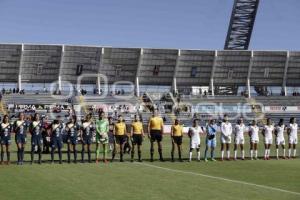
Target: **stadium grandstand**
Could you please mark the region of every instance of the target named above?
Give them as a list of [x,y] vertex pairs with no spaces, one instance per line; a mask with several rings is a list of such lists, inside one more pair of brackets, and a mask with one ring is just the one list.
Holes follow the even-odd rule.
[[[3,112],[8,112],[12,114],[15,109],[30,108],[46,110],[54,109],[58,112],[76,107],[84,102],[89,109],[97,104],[105,106],[109,113],[113,113],[124,105],[127,115],[139,112],[146,116],[151,115],[151,109],[158,107],[165,117],[166,123],[170,124],[175,117],[182,117],[199,115],[209,117],[213,115],[211,111],[215,111],[217,118],[221,107],[223,113],[239,113],[242,105],[247,105],[243,112],[248,113],[248,117],[263,113],[272,116],[283,115],[287,118],[292,114],[299,113],[300,59],[300,52],[292,51],[210,50],[161,49],[139,48],[121,48],[90,46],[51,45],[19,44],[0,44],[0,78],[2,93]],[[207,109],[207,105],[213,104],[212,108]],[[59,104],[63,109],[56,109]],[[80,114],[84,111],[79,108]],[[119,102],[124,102],[122,106]]]

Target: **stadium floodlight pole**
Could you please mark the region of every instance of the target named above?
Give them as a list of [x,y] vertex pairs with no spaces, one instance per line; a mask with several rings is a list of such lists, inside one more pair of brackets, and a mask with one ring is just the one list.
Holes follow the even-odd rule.
[[22,43],[21,51],[20,62],[19,66],[18,81],[18,86],[20,92],[22,89],[22,72],[23,62],[24,48],[24,44]]
[[284,92],[284,96],[287,96],[287,90],[286,86],[287,74],[289,65],[290,57],[290,53],[288,50],[287,52],[285,66],[283,79],[283,83],[282,88]]
[[65,49],[65,45],[62,45],[61,55],[60,62],[60,67],[58,79],[58,87],[59,91],[62,91],[62,82],[61,75],[61,71],[63,68],[64,59]]
[[143,56],[143,47],[142,49],[141,47],[140,52],[138,63],[136,74],[135,86],[136,88],[135,87],[136,91],[136,96],[139,97],[140,95],[140,86],[139,82],[140,70],[142,64]]
[[211,95],[214,96],[214,76],[216,65],[217,67],[218,52],[219,51],[215,50],[214,57],[214,58],[211,74],[210,81],[210,85]]
[[254,58],[254,52],[252,49],[251,54],[249,65],[247,77],[247,84],[246,82],[247,86],[248,98],[251,98],[251,80],[250,82],[252,69]]
[[174,87],[172,87],[175,94],[177,91],[177,80],[176,80],[178,68],[179,68],[179,63],[181,54],[181,50],[179,49],[178,48],[178,52],[176,60],[175,68],[173,76],[173,84],[172,86]]

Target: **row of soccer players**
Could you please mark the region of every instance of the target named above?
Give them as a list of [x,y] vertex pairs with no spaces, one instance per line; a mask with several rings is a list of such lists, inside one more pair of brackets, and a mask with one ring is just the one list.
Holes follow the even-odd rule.
[[[100,151],[99,145],[102,144],[103,148],[103,161],[107,163],[106,156],[106,147],[110,139],[108,134],[111,132],[114,140],[113,145],[112,160],[113,162],[116,152],[118,143],[120,155],[120,161],[123,161],[124,144],[125,144],[127,137],[126,125],[120,115],[118,121],[111,127],[104,113],[100,112],[98,121],[97,119],[95,124],[92,119],[92,115],[88,114],[80,126],[76,121],[76,116],[71,117],[70,121],[65,125],[58,119],[54,120],[50,128],[51,135],[50,139],[51,145],[51,160],[54,161],[54,152],[57,148],[60,162],[62,162],[62,157],[63,135],[66,134],[66,142],[68,145],[68,161],[70,163],[71,151],[73,151],[75,163],[77,160],[77,151],[76,147],[79,137],[82,144],[81,157],[83,163],[85,152],[87,150],[89,163],[91,160],[91,148],[94,132],[96,132],[96,162],[98,162]],[[211,148],[211,159],[214,160],[214,150],[216,146],[216,136],[217,132],[221,132],[221,149],[222,161],[224,157],[224,147],[226,147],[228,160],[230,157],[230,152],[229,148],[231,141],[231,135],[234,134],[234,144],[235,160],[237,157],[237,150],[238,144],[241,148],[242,154],[242,159],[244,159],[244,132],[249,131],[251,147],[250,153],[251,159],[253,158],[253,150],[255,154],[255,158],[257,158],[257,145],[259,141],[259,128],[254,120],[252,125],[247,129],[241,118],[233,129],[225,114],[224,120],[220,127],[217,126],[214,120],[211,120],[206,127],[199,127],[198,120],[193,120],[193,126],[189,128],[188,134],[190,138],[190,154],[189,159],[191,162],[193,149],[197,149],[197,157],[200,161],[200,134],[207,134],[206,141],[205,159],[206,161],[208,148]],[[41,163],[41,148],[43,141],[41,132],[43,128],[42,122],[40,120],[39,114],[36,114],[31,122],[24,120],[24,114],[20,112],[19,117],[12,125],[9,121],[8,116],[4,116],[0,128],[1,152],[1,162],[3,162],[4,152],[4,147],[6,147],[7,159],[9,163],[10,157],[9,146],[11,142],[11,133],[15,132],[15,139],[18,149],[18,164],[23,164],[24,150],[26,142],[27,128],[31,134],[31,162],[33,162],[35,149],[39,156],[39,163]],[[163,161],[162,150],[163,127],[164,127],[162,118],[158,116],[157,110],[149,120],[148,129],[148,135],[151,145],[150,151],[151,161],[153,161],[154,149],[154,142],[158,142],[158,150],[161,162]],[[270,146],[272,143],[273,131],[276,136],[277,158],[278,156],[278,146],[281,145],[284,149],[284,133],[285,127],[281,119],[275,129],[270,119],[268,119],[267,124],[263,127],[262,132],[265,143],[265,159],[268,159],[270,154]],[[141,147],[144,136],[143,125],[138,116],[135,116],[135,120],[131,125],[130,136],[133,147],[131,153],[131,159],[134,159],[135,146],[137,146],[139,162],[141,160]],[[175,145],[178,148],[179,160],[182,161],[182,148],[181,148],[183,133],[183,128],[176,119],[171,129],[172,146],[171,157],[174,162],[174,155]],[[289,143],[289,158],[291,155],[291,146],[296,157],[297,132],[298,126],[294,118],[292,118],[288,127]]]
[[[192,152],[196,147],[198,154],[198,160],[200,160],[200,139],[199,135],[206,134],[206,146],[204,159],[207,161],[207,152],[210,147],[211,149],[211,160],[215,161],[214,156],[214,152],[216,145],[216,137],[217,133],[220,133],[221,150],[221,160],[223,160],[225,151],[226,150],[228,161],[230,158],[230,145],[232,141],[232,135],[234,139],[234,159],[237,160],[237,151],[239,146],[241,150],[241,159],[244,160],[245,158],[244,144],[245,142],[245,133],[248,133],[250,138],[250,156],[251,160],[258,159],[258,151],[257,149],[259,141],[259,133],[261,133],[264,139],[265,152],[264,153],[264,159],[267,160],[270,158],[270,148],[273,142],[273,135],[275,136],[276,154],[277,159],[279,159],[279,147],[281,146],[283,150],[282,158],[286,158],[285,145],[285,131],[288,136],[288,158],[291,158],[292,152],[293,149],[293,157],[296,157],[296,145],[298,141],[298,125],[295,118],[291,118],[288,126],[286,127],[282,118],[279,122],[275,127],[272,122],[268,117],[267,122],[264,126],[260,128],[255,120],[252,121],[251,125],[247,126],[244,123],[242,118],[239,119],[234,127],[232,125],[228,120],[228,116],[226,114],[222,122],[219,127],[215,122],[215,120],[210,120],[206,127],[199,127],[197,120],[194,120],[193,125],[189,130],[189,135],[191,139],[190,160],[192,156]],[[176,136],[177,129],[181,129],[178,121],[175,121],[175,125],[172,126],[172,134]],[[181,144],[181,141],[177,141],[177,139],[174,140],[177,145]]]

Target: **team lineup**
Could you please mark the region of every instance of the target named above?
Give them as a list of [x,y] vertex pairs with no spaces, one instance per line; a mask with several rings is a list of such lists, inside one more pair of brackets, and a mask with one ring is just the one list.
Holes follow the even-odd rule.
[[[138,161],[142,163],[142,145],[146,136],[150,139],[150,162],[154,161],[155,144],[156,142],[160,161],[165,161],[163,157],[163,152],[164,122],[156,109],[149,120],[147,128],[147,133],[145,133],[141,118],[138,114],[134,116],[132,123],[127,126],[121,114],[115,121],[104,112],[99,110],[99,116],[97,120],[93,120],[92,114],[87,114],[80,124],[75,115],[70,115],[68,123],[63,123],[59,116],[54,121],[47,126],[42,121],[37,113],[29,119],[21,112],[16,121],[10,122],[9,117],[4,114],[0,129],[1,151],[1,164],[10,164],[10,146],[12,142],[12,136],[14,135],[17,148],[17,164],[21,166],[24,162],[24,153],[28,132],[31,136],[31,165],[34,161],[34,155],[38,153],[38,163],[42,164],[42,153],[46,142],[50,145],[51,163],[54,163],[55,152],[57,152],[60,164],[62,164],[62,153],[63,143],[67,144],[67,161],[69,164],[73,153],[73,162],[77,164],[77,145],[81,144],[81,162],[86,162],[85,156],[87,153],[87,160],[90,164],[94,160],[98,164],[101,158],[104,163],[108,162],[107,152],[111,151],[112,155],[109,161],[113,162],[117,153],[120,153],[119,162],[124,162],[124,155],[129,144],[130,148],[130,161],[134,162],[136,152]],[[221,161],[231,159],[230,150],[231,143],[234,143],[234,160],[238,160],[238,149],[241,154],[240,159],[245,160],[245,134],[249,135],[249,141],[250,145],[249,156],[250,160],[258,159],[258,151],[259,135],[261,134],[264,139],[264,155],[263,159],[270,160],[270,149],[274,139],[276,148],[276,158],[279,159],[279,150],[282,149],[282,158],[296,158],[296,146],[298,138],[298,125],[295,118],[291,118],[287,126],[284,124],[284,120],[280,119],[277,125],[274,125],[269,117],[263,127],[259,127],[254,119],[249,126],[244,124],[243,118],[239,119],[234,127],[228,120],[228,116],[224,115],[223,121],[218,125],[214,119],[210,119],[205,126],[199,126],[199,119],[192,119],[192,126],[187,128],[187,134],[190,140],[189,145],[189,155],[188,162],[192,161],[194,150],[197,154],[197,160],[201,161],[200,144],[200,136],[205,136],[205,142],[204,161],[216,161],[215,154],[215,150],[217,146],[217,135],[220,139],[221,147]],[[182,143],[184,135],[184,129],[179,120],[175,119],[171,129],[170,135],[172,144],[171,151],[171,161],[175,162],[175,152],[177,151],[180,163],[184,161],[182,157],[183,154]],[[288,151],[286,154],[286,149],[285,134],[287,134],[288,142]],[[96,150],[92,152],[91,146],[94,142],[96,145]],[[95,159],[91,159],[94,152],[95,154]],[[42,137],[45,132],[47,133],[46,137]],[[4,162],[5,154],[6,152],[6,161]]]

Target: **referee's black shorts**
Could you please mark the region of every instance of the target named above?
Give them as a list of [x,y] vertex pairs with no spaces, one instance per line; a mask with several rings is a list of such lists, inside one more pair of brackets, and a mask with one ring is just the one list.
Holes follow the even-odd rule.
[[161,142],[162,140],[162,134],[161,130],[150,130],[150,134],[151,142],[156,142],[154,141]]
[[141,134],[133,134],[132,139],[133,146],[134,145],[142,145],[143,137]]
[[180,145],[182,144],[182,136],[174,136],[172,137],[175,144]]

